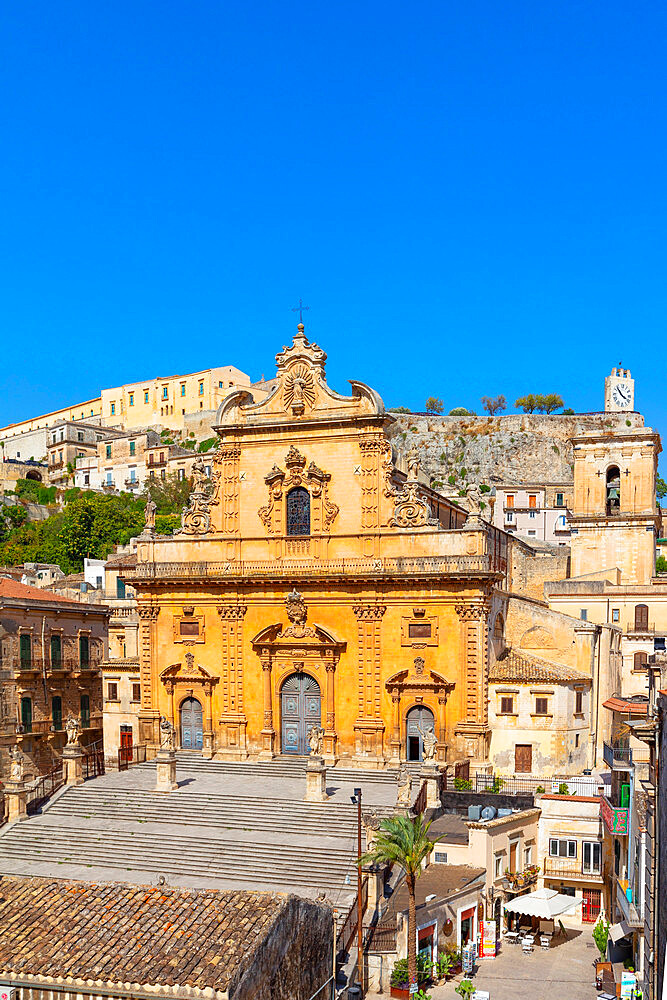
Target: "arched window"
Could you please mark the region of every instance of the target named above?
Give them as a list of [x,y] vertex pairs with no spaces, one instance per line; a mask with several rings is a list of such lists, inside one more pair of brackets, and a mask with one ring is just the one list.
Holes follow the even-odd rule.
[[612,515],[620,513],[620,472],[618,466],[612,466],[607,470],[606,479],[606,515]]
[[635,631],[648,631],[648,606],[644,604],[639,604],[635,606]]
[[645,670],[647,665],[648,657],[648,653],[639,651],[635,653],[633,659],[633,670],[637,671]]
[[495,620],[494,625],[494,638],[504,638],[504,621],[502,613],[498,613]]
[[286,500],[287,524],[287,536],[295,536],[310,535],[310,493],[303,487],[296,487],[288,492]]

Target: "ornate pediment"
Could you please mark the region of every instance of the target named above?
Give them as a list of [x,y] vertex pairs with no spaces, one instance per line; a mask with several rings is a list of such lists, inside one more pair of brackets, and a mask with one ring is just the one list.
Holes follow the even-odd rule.
[[276,378],[274,387],[268,396],[256,404],[247,390],[239,390],[229,395],[219,407],[215,425],[220,427],[248,423],[254,424],[258,419],[267,418],[274,422],[281,417],[290,423],[295,419],[326,419],[333,415],[354,418],[364,415],[385,415],[384,404],[377,393],[362,383],[351,380],[352,396],[339,395],[327,385],[325,373],[326,354],[317,344],[307,341],[303,326],[300,322],[291,346],[285,346],[276,356]]
[[195,664],[195,655],[189,652],[185,654],[184,662],[173,664],[164,669],[160,674],[161,681],[170,681],[176,683],[217,683],[218,679],[200,664]]
[[449,680],[439,673],[426,667],[424,657],[419,656],[414,659],[412,667],[397,672],[386,680],[386,688],[390,690],[394,688],[406,691],[433,690],[437,692],[451,689],[455,686],[455,682]]
[[329,498],[329,486],[331,475],[319,468],[312,460],[306,469],[307,458],[292,444],[285,457],[286,473],[276,463],[264,478],[268,492],[267,503],[258,509],[257,513],[268,534],[285,534],[285,496],[293,487],[302,486],[307,490],[311,497],[310,518],[311,533],[329,532],[339,512],[339,507]]

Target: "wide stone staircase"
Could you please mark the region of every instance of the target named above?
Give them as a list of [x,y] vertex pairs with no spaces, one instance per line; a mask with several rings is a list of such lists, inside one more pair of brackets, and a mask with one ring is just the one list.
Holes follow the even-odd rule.
[[[306,760],[262,764],[220,763],[185,754],[179,755],[178,774],[183,786],[168,795],[154,791],[156,765],[151,762],[64,789],[38,815],[4,829],[0,835],[0,872],[141,883],[154,882],[163,875],[169,884],[291,891],[312,896],[324,891],[336,904],[345,905],[356,888],[357,810],[348,797],[348,784],[361,783],[369,799],[387,798],[396,773],[330,769],[326,785],[336,789],[343,782],[346,788],[324,804],[303,802]],[[394,810],[388,804],[371,807],[385,816]]]

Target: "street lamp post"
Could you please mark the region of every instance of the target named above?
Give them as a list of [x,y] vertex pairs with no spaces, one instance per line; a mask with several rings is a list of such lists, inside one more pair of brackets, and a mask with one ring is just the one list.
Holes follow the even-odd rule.
[[358,855],[357,862],[357,932],[358,954],[357,966],[359,987],[363,998],[364,987],[363,976],[363,931],[362,922],[363,918],[362,907],[362,875],[360,862],[362,854],[362,788],[355,788],[352,802],[357,804],[357,849]]

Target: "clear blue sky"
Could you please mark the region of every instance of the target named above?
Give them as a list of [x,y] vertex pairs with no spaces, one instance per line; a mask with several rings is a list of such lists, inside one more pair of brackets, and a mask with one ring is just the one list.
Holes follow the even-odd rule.
[[604,374],[620,359],[637,379],[637,405],[655,427],[664,429],[665,233],[667,229],[667,10],[659,3],[583,2],[341,2],[337,3],[121,0],[4,3],[0,35],[2,357],[0,425],[97,394],[103,386],[231,362],[256,377],[273,374],[273,356],[295,331],[291,308],[301,295],[308,304],[307,333],[329,353],[329,381],[340,391],[352,377],[376,386],[387,403],[421,409],[428,394],[478,409],[481,394],[559,391],[575,409],[601,409]]

